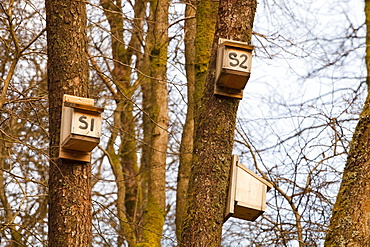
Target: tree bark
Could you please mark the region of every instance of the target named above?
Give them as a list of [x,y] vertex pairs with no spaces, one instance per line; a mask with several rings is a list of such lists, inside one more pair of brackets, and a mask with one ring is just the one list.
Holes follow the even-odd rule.
[[370,175],[370,150],[369,146],[370,134],[370,97],[369,93],[370,77],[370,1],[365,0],[365,11],[367,32],[366,33],[366,53],[365,58],[367,73],[367,77],[366,81],[368,89],[368,94],[351,142],[350,149],[344,170],[341,184],[333,210],[331,219],[325,241],[325,246],[370,246],[370,183],[369,179]]
[[190,175],[194,136],[194,123],[199,107],[202,94],[205,86],[206,78],[214,34],[217,17],[218,3],[213,1],[188,1],[186,8],[185,35],[185,65],[187,81],[188,97],[186,118],[183,130],[180,149],[180,159],[177,183],[176,206],[176,232],[177,240],[181,243],[181,229],[183,218],[185,214],[185,209],[186,199]]
[[148,180],[147,185],[147,200],[145,208],[143,235],[143,242],[142,246],[160,246],[165,216],[165,198],[166,183],[165,179],[166,169],[166,155],[168,140],[168,107],[167,70],[168,24],[168,16],[169,0],[155,0],[150,2],[150,15],[148,25],[148,36],[150,36],[146,51],[150,51],[150,74],[151,78],[149,88],[150,92],[145,95],[150,101],[144,104],[150,119],[150,137],[147,139],[149,143],[149,148],[148,153],[144,153],[147,157],[148,164],[144,165],[146,169],[145,173]]
[[54,0],[46,0],[47,49],[48,53],[48,75],[49,109],[50,155],[49,182],[49,214],[48,218],[49,232],[49,246],[92,246],[92,215],[91,192],[91,164],[72,160],[58,159],[59,152],[62,99],[63,94],[69,94],[82,97],[88,97],[88,86],[89,74],[86,27],[87,22],[85,2],[69,0],[64,1]]
[[[117,197],[117,214],[120,224],[120,231],[118,241],[118,246],[122,246],[125,238],[128,242],[129,246],[134,246],[140,237],[138,233],[139,223],[141,220],[141,210],[138,209],[142,203],[139,198],[139,171],[137,159],[137,148],[135,128],[136,121],[133,112],[134,105],[132,97],[136,89],[135,83],[131,83],[131,67],[132,57],[135,53],[137,56],[141,46],[140,40],[144,37],[140,37],[143,26],[143,22],[145,11],[145,5],[143,1],[136,1],[133,7],[135,16],[131,39],[127,48],[125,47],[124,36],[124,17],[122,11],[122,4],[120,0],[101,0],[100,2],[109,23],[112,40],[112,45],[111,45],[114,67],[111,72],[114,83],[118,90],[112,92],[117,105],[114,116],[114,129],[109,141],[107,150],[114,159],[115,164],[110,163],[116,177],[116,182],[118,190]],[[114,146],[118,137],[120,137],[120,147],[118,153],[115,152]]]
[[176,216],[175,220],[176,228],[176,234],[178,241],[181,241],[181,233],[182,217],[183,219],[186,200],[186,194],[188,186],[190,174],[191,161],[193,146],[194,120],[194,99],[195,77],[195,66],[194,68],[195,48],[196,20],[195,16],[196,12],[196,1],[186,1],[184,36],[185,46],[185,66],[187,82],[187,112],[182,134],[180,149],[180,161],[178,171],[176,201]]
[[195,131],[194,149],[187,200],[187,209],[185,218],[183,222],[182,243],[185,246],[220,246],[229,178],[236,117],[239,101],[235,99],[216,96],[213,94],[215,79],[215,74],[217,47],[218,38],[223,38],[246,42],[250,43],[252,32],[253,22],[257,4],[256,0],[246,0],[242,1],[234,0],[221,0],[219,9],[215,35],[213,43],[212,52],[207,78],[206,84],[195,126],[196,132]]
[[16,227],[14,221],[15,217],[11,206],[8,200],[8,197],[6,191],[6,183],[4,175],[4,170],[6,170],[6,164],[5,160],[9,155],[9,151],[7,145],[7,139],[4,134],[0,132],[0,205],[5,209],[3,214],[4,214],[3,222],[7,225],[11,233],[11,244],[10,242],[9,247],[24,246],[22,236]]

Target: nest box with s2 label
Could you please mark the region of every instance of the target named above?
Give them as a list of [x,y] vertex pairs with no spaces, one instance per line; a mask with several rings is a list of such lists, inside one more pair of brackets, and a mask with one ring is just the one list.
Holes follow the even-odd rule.
[[246,85],[251,73],[252,57],[253,46],[251,46],[244,42],[223,39],[219,39],[218,49],[217,53],[216,74],[216,82],[214,92],[214,94],[219,95],[227,96],[228,97],[242,99],[243,95],[243,90]]
[[102,125],[102,118],[101,114],[105,109],[101,107],[95,107],[93,99],[79,97],[68,95],[64,95],[63,98],[62,115],[61,126],[59,159],[60,158],[90,162],[91,158],[91,151],[99,144],[101,135]]

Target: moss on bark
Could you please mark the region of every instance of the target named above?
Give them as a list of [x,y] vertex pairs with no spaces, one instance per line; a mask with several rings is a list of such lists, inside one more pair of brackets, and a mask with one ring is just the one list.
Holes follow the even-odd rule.
[[215,74],[217,47],[217,42],[219,38],[224,38],[247,42],[251,36],[253,23],[257,2],[253,0],[244,1],[231,0],[227,1],[221,1],[218,16],[218,20],[215,33],[205,88],[203,92],[198,114],[196,118],[194,148],[189,186],[187,198],[187,206],[186,215],[183,222],[182,241],[181,245],[188,246],[220,246],[222,229],[229,177],[234,136],[236,116],[239,100],[214,95]]

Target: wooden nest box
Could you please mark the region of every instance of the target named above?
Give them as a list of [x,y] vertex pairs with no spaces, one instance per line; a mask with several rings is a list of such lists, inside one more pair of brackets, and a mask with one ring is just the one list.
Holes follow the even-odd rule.
[[260,215],[264,213],[266,206],[266,193],[272,188],[272,184],[271,184],[250,170],[240,163],[238,161],[238,156],[233,154],[232,160],[232,164],[230,172],[230,179],[229,190],[225,214],[225,222],[229,217],[233,217],[250,221],[256,220]]
[[214,90],[214,94],[233,98],[242,99],[243,95],[243,91],[249,79],[251,73],[252,59],[252,52],[254,48],[246,43],[237,41],[223,39],[219,39],[218,49],[217,53],[216,74],[216,82]]
[[102,118],[101,114],[104,110],[103,108],[94,106],[94,100],[92,99],[79,97],[68,95],[64,95],[63,99],[61,126],[59,159],[60,158],[90,162],[91,158],[91,151],[99,144],[102,130]]

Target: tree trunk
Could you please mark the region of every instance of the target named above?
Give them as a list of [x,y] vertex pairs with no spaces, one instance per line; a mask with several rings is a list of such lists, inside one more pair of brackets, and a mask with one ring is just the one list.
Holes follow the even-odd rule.
[[[139,175],[137,157],[137,148],[135,128],[136,123],[133,112],[133,101],[132,97],[136,89],[135,84],[131,82],[131,65],[133,53],[137,55],[141,45],[140,40],[142,39],[140,30],[142,30],[145,11],[145,6],[143,1],[136,1],[134,8],[135,16],[131,39],[127,48],[125,48],[124,35],[124,19],[121,7],[122,5],[121,0],[100,0],[109,24],[112,37],[111,45],[114,67],[111,73],[114,83],[118,90],[112,92],[117,105],[114,116],[114,129],[108,144],[107,150],[111,156],[116,158],[111,160],[116,163],[111,165],[116,177],[116,182],[118,190],[117,197],[117,214],[120,224],[120,231],[118,241],[118,246],[122,246],[125,238],[128,242],[129,246],[135,246],[138,236],[137,236],[141,214],[139,208],[141,205],[138,195]],[[117,155],[115,152],[114,146],[118,137],[120,137],[120,147]]]
[[63,94],[69,94],[82,97],[87,97],[88,91],[89,69],[88,63],[86,25],[87,23],[85,2],[68,0],[64,1],[54,0],[46,0],[47,47],[48,51],[48,75],[49,109],[50,155],[49,182],[49,215],[48,219],[49,229],[49,246],[92,246],[92,215],[91,192],[91,164],[72,160],[58,159],[59,148],[62,99]]
[[215,75],[217,44],[219,38],[223,38],[246,42],[250,43],[251,39],[253,22],[257,4],[256,0],[247,0],[243,1],[233,0],[221,0],[220,3],[218,18],[206,84],[195,126],[196,132],[195,131],[194,149],[187,200],[187,208],[186,215],[183,222],[182,243],[185,246],[220,246],[223,220],[227,193],[235,127],[236,115],[239,101],[235,99],[216,96],[213,93],[215,81]]
[[143,155],[148,156],[145,173],[148,180],[147,185],[147,201],[144,218],[143,239],[143,246],[160,246],[165,216],[165,194],[166,184],[165,180],[166,166],[166,153],[168,141],[168,100],[167,79],[166,75],[167,71],[166,65],[167,61],[168,33],[168,16],[169,0],[153,0],[150,5],[150,14],[148,26],[148,36],[151,36],[147,45],[149,49],[145,49],[150,52],[150,74],[151,78],[149,90],[151,91],[144,96],[151,101],[145,103],[145,108],[147,108],[150,120],[150,132],[149,147],[150,149],[148,153],[143,153]]
[[366,35],[366,53],[365,57],[367,72],[368,73],[366,81],[368,88],[368,94],[358,123],[355,130],[343,175],[341,184],[333,210],[330,224],[325,241],[325,246],[370,246],[370,183],[369,179],[370,175],[370,150],[369,146],[370,132],[370,97],[369,93],[370,77],[370,1],[365,0],[365,11],[367,32]]
[[4,170],[6,170],[6,164],[5,160],[9,155],[9,151],[7,145],[8,144],[7,139],[4,134],[0,132],[0,205],[5,209],[3,214],[4,214],[3,222],[7,225],[11,233],[11,244],[10,242],[9,247],[24,246],[22,240],[22,236],[16,227],[14,221],[15,219],[13,211],[10,205],[6,191],[6,183],[4,174]]
[[201,1],[197,3],[196,1],[188,1],[186,8],[185,35],[185,64],[188,92],[187,113],[182,135],[180,150],[180,160],[177,183],[176,206],[176,232],[177,240],[181,243],[181,233],[182,219],[185,214],[185,206],[191,168],[191,162],[193,149],[194,133],[194,127],[195,117],[198,111],[202,94],[204,89],[214,34],[217,17],[218,3],[213,1]]
[[196,1],[186,1],[184,36],[185,46],[185,66],[187,82],[187,112],[182,134],[180,149],[180,161],[178,171],[176,201],[176,216],[175,220],[177,241],[181,241],[181,233],[182,217],[184,216],[184,212],[186,200],[186,194],[188,186],[190,173],[191,161],[193,145],[194,121],[194,99],[195,77],[195,69],[194,64],[195,52],[195,48],[196,20],[195,16],[196,12]]

